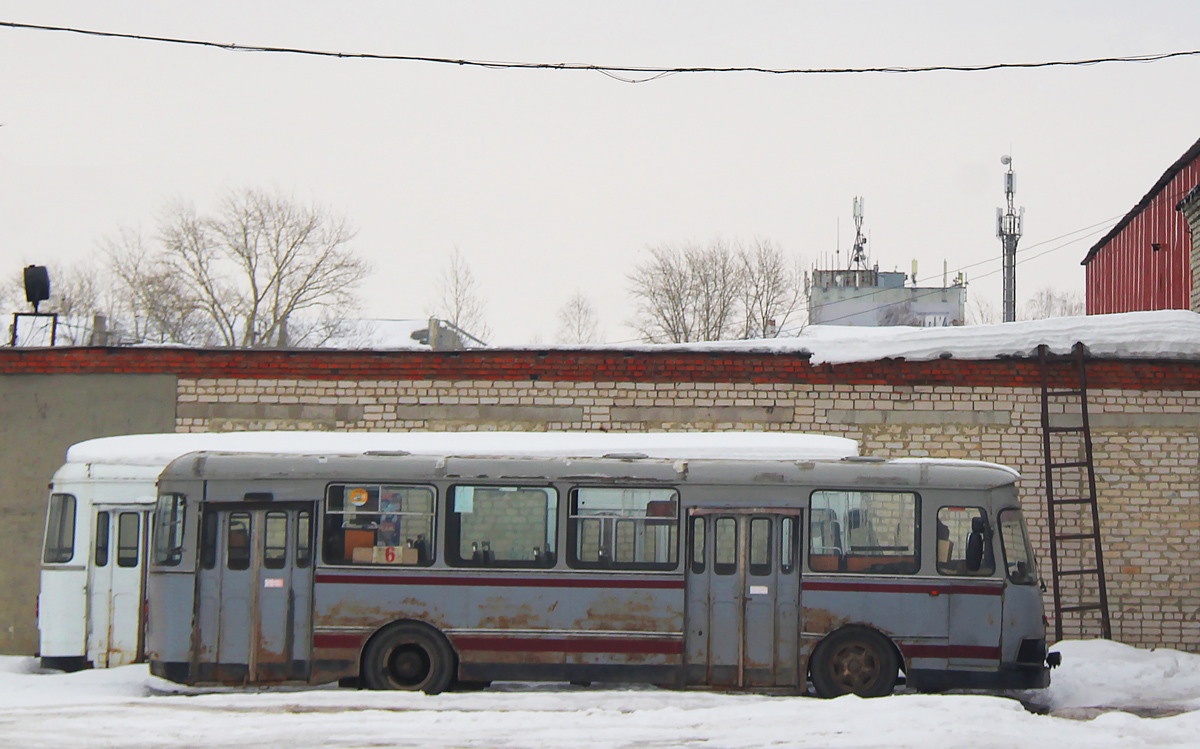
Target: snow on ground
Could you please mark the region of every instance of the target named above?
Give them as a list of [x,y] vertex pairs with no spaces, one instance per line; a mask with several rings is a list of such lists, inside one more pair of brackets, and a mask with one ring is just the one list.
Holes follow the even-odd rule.
[[[37,673],[35,658],[0,657],[0,747],[310,747],[604,747],[914,747],[1129,747],[1200,746],[1200,711],[1153,718],[1118,711],[1122,708],[1165,708],[1190,711],[1200,708],[1200,657],[1171,650],[1144,651],[1105,641],[1060,643],[1064,659],[1048,691],[1020,695],[1052,706],[1054,715],[1028,713],[1016,700],[996,696],[903,694],[871,701],[850,697],[833,700],[696,691],[671,691],[648,687],[580,688],[557,684],[498,684],[485,691],[447,694],[377,693],[331,688],[239,691],[188,689],[148,676],[145,665],[73,674]],[[1108,708],[1084,713],[1079,708]]]

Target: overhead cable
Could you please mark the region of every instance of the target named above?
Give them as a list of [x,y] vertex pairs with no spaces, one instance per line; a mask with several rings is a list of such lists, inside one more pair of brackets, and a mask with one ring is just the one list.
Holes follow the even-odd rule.
[[216,48],[233,51],[298,55],[335,58],[429,63],[493,69],[533,69],[598,72],[628,83],[643,83],[670,75],[690,73],[750,73],[780,75],[811,75],[889,73],[978,72],[997,70],[1088,66],[1112,63],[1148,63],[1174,58],[1200,55],[1200,50],[1185,50],[1150,54],[1023,62],[1002,62],[974,65],[956,65],[784,68],[753,66],[696,66],[672,67],[605,65],[591,63],[498,61],[362,52],[346,52],[290,47],[218,42],[207,40],[139,34],[60,26],[0,21],[0,27],[24,30],[50,31],[98,37]]

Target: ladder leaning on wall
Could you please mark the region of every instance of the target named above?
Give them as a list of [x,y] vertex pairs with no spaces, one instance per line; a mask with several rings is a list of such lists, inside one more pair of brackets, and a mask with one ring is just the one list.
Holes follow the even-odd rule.
[[[1044,478],[1053,592],[1055,641],[1063,640],[1063,614],[1078,616],[1082,635],[1089,614],[1094,611],[1099,619],[1100,637],[1112,639],[1104,569],[1095,473],[1087,403],[1086,354],[1082,343],[1077,342],[1070,356],[1050,356],[1047,345],[1037,347],[1041,376],[1041,410]],[[1073,476],[1080,491],[1071,496],[1058,496]],[[1062,414],[1051,414],[1051,402],[1059,402],[1065,405]],[[1078,404],[1078,417],[1068,406]]]

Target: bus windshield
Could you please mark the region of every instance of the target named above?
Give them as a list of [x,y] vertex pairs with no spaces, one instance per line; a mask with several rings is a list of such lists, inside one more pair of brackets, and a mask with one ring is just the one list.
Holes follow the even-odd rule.
[[1005,558],[1008,578],[1012,583],[1022,585],[1035,585],[1039,581],[1033,554],[1027,534],[1021,510],[1014,508],[1008,508],[999,512],[999,523],[1001,539]]

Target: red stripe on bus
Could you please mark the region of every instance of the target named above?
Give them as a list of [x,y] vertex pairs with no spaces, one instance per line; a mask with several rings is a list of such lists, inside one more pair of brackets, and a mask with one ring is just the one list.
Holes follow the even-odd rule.
[[905,656],[911,658],[958,658],[988,660],[999,660],[1001,656],[1001,651],[1000,647],[984,646],[950,645],[901,645],[901,649]]
[[1003,595],[1003,585],[969,585],[900,583],[852,582],[848,581],[820,582],[802,582],[803,589],[809,591],[892,593],[910,593],[935,595],[948,594],[998,596]]
[[320,573],[316,577],[316,583],[330,583],[380,585],[430,585],[508,587],[602,588],[643,589],[684,589],[684,580],[592,579],[566,578],[525,578],[475,577],[435,575],[365,575]]
[[461,635],[449,638],[459,650],[480,651],[592,653],[681,655],[683,651],[682,640],[583,637],[575,638],[541,638]]
[[313,647],[320,648],[356,649],[361,646],[363,639],[363,635],[347,634],[314,634],[313,639]]

